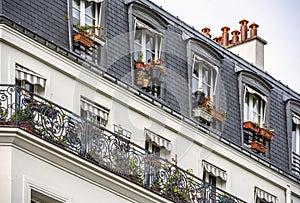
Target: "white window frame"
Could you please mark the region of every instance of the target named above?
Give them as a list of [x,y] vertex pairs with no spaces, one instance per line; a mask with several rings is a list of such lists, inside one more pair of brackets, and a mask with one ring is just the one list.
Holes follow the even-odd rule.
[[293,152],[300,156],[300,116],[297,115],[293,113],[292,115],[293,117],[293,125],[295,125],[295,131],[292,131],[292,152]]
[[[134,18],[134,58],[136,61],[138,53],[141,52],[143,53],[143,61],[146,62],[150,59],[151,60],[156,60],[160,59],[161,61],[161,57],[163,38],[163,34],[159,32],[142,22],[136,18]],[[153,50],[147,49],[147,34],[152,36],[154,39],[154,53]],[[141,34],[141,43],[137,43],[135,39],[136,37],[137,32],[142,32],[137,34]],[[153,58],[146,58],[147,56],[147,52],[152,54],[151,55],[155,57]],[[138,25],[141,29],[141,31],[137,31],[137,27]],[[140,49],[135,49],[136,46],[140,47]]]
[[[244,121],[248,121],[257,122],[262,128],[264,124],[265,124],[267,103],[267,97],[258,92],[246,85],[244,85],[244,110]],[[259,110],[258,108],[256,113],[255,111],[254,104],[254,100],[257,99],[259,103]],[[247,97],[248,94],[248,101],[246,101]]]
[[[195,53],[193,57],[193,61],[192,68],[193,66],[192,73],[192,89],[193,93],[199,89],[202,89],[205,93],[207,95],[205,96],[210,96],[210,100],[213,101],[214,101],[215,97],[217,82],[218,74],[218,68],[214,65],[206,61],[196,54]],[[209,84],[204,82],[203,79],[203,69],[205,69],[209,71],[210,73],[210,82]],[[205,86],[210,88],[210,93],[206,92],[205,92]],[[198,76],[195,75],[194,72],[197,68]],[[194,87],[194,81],[197,81],[197,87]],[[197,67],[195,66],[198,65]]]
[[[72,16],[74,19],[74,10],[78,12],[79,12],[79,21],[81,26],[89,25],[94,26],[100,26],[101,22],[101,18],[102,8],[101,0],[95,1],[97,0],[79,0],[80,2],[79,6],[79,10],[75,7],[74,6],[74,0],[72,0]],[[95,16],[91,16],[85,13],[85,5],[87,2],[91,2],[90,3],[95,5],[94,12],[95,12]],[[86,17],[90,18],[96,23],[92,24],[87,24],[86,21]],[[100,31],[97,29],[96,28],[95,33],[96,35],[100,35]],[[74,21],[73,24],[75,25]]]

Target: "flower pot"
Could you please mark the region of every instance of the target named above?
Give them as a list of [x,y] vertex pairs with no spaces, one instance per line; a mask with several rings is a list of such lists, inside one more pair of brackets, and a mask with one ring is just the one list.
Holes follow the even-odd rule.
[[194,117],[199,118],[202,120],[204,120],[208,122],[212,122],[212,115],[202,108],[195,108],[197,109],[193,109]]
[[274,137],[274,134],[271,132],[263,128],[260,128],[259,132],[257,133],[262,136],[267,140],[270,141],[272,141]]
[[266,149],[266,147],[262,144],[259,143],[255,141],[254,141],[252,142],[251,143],[251,148],[256,150],[262,153],[265,153]]
[[197,91],[193,94],[195,94],[195,101],[196,101],[198,106],[203,104],[203,101],[205,97],[205,93],[201,91]]
[[147,88],[149,83],[149,79],[147,78],[148,79],[144,78],[142,81],[142,84],[144,88]]
[[151,78],[154,80],[159,80],[161,72],[160,68],[154,66],[154,67],[151,68]]
[[32,124],[29,122],[23,122],[25,123],[20,123],[20,127],[25,130],[31,133],[33,132],[33,124]]
[[93,44],[93,40],[86,36],[80,33],[76,33],[74,36],[74,40],[75,42],[80,44],[87,48],[88,48],[92,47]]
[[144,63],[142,62],[135,62],[135,68],[140,69],[144,67]]
[[224,115],[217,111],[213,109],[211,109],[210,112],[213,117],[218,120],[222,122],[224,121]]
[[247,121],[243,123],[244,125],[244,129],[246,129],[254,133],[258,133],[260,128],[255,127],[251,121]]

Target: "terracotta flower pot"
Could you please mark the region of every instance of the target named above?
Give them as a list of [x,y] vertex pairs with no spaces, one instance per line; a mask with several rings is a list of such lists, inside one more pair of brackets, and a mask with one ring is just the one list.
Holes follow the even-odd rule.
[[244,128],[251,131],[251,132],[258,133],[260,128],[255,127],[251,121],[247,121],[245,122],[244,123]]
[[139,69],[144,67],[144,63],[142,62],[135,62],[135,68]]
[[92,47],[93,44],[93,40],[86,36],[80,33],[76,33],[74,36],[74,40],[75,42],[80,44],[88,48]]
[[252,142],[251,143],[251,148],[256,150],[262,153],[265,153],[266,149],[267,148],[263,145],[258,143],[259,142],[254,141]]
[[258,134],[264,137],[265,137],[266,140],[271,141],[273,140],[274,136],[275,135],[271,132],[263,128],[259,128],[261,129],[259,130]]

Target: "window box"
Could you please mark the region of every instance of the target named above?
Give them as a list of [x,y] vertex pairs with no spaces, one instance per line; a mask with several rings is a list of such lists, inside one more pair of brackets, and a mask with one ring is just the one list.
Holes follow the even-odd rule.
[[258,125],[259,124],[254,123],[256,122],[247,121],[245,122],[244,123],[244,129],[246,129],[254,133],[258,133],[260,129]]
[[206,108],[202,107],[204,108],[197,108],[193,110],[194,116],[196,118],[200,118],[198,119],[204,120],[208,122],[212,122],[212,118],[213,116],[208,112],[207,112]]
[[274,134],[272,133],[273,132],[265,128],[260,128],[258,134],[264,137],[266,140],[271,141],[273,140],[274,136]]
[[224,121],[225,117],[225,115],[223,113],[219,112],[214,109],[211,109],[210,112],[211,115],[216,119],[222,122]]
[[86,47],[87,48],[93,47],[92,46],[94,42],[93,41],[93,40],[81,33],[76,33],[74,36],[74,40],[75,42],[80,44]]
[[251,144],[251,148],[257,150],[258,152],[265,153],[266,149],[266,147],[261,143],[256,141],[252,141]]

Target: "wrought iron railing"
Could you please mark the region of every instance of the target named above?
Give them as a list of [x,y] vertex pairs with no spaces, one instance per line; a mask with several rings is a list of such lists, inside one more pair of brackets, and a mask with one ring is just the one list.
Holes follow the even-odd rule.
[[175,202],[201,202],[218,203],[225,202],[229,203],[245,202],[238,198],[207,183],[188,172],[165,160],[150,154],[144,149],[124,138],[102,127],[96,125],[88,121],[50,101],[29,92],[15,85],[0,85],[0,126],[9,126],[21,128],[39,137],[97,165],[123,177],[166,198]]

